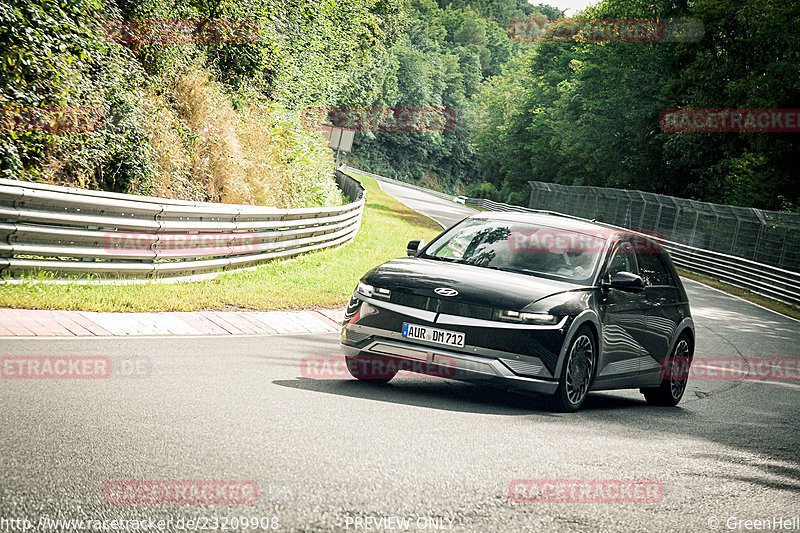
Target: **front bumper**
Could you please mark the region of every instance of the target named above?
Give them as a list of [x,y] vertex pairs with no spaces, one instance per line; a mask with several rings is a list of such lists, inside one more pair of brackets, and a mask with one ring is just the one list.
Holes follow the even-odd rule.
[[[469,353],[458,352],[424,341],[410,340],[402,337],[401,332],[375,327],[374,322],[369,326],[346,321],[343,327],[341,343],[343,351],[348,358],[385,358],[399,362],[395,367],[446,378],[520,391],[553,394],[558,386],[557,380],[540,359],[532,356],[469,345],[462,350]],[[419,317],[406,318],[420,323]],[[441,324],[429,324],[440,328]]]

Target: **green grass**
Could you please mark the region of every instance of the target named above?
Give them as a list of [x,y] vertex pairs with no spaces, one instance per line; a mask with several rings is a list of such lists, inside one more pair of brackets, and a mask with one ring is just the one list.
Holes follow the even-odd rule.
[[254,270],[224,273],[212,280],[169,284],[148,283],[139,285],[95,285],[27,283],[16,285],[5,285],[0,288],[0,307],[102,311],[188,311],[204,309],[227,310],[245,309],[252,310],[295,309],[315,307],[334,307],[346,303],[358,279],[369,269],[389,259],[404,256],[407,242],[415,237],[428,241],[442,230],[435,222],[411,210],[381,191],[374,179],[355,174],[367,190],[367,201],[361,228],[355,240],[339,248],[305,254],[289,259],[269,262]]
[[800,319],[800,309],[752,292],[746,289],[740,288],[707,276],[693,273],[682,269],[678,269],[680,276],[688,278],[700,282],[767,308],[796,319]]

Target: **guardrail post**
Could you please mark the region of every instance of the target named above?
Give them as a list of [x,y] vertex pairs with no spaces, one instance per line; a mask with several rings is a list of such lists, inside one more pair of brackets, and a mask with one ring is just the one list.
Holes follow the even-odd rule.
[[658,205],[658,209],[656,217],[654,224],[653,231],[661,231],[659,230],[661,215],[662,215],[663,205],[659,199]]
[[617,201],[613,217],[612,218],[612,223],[616,223],[616,219],[619,211],[621,199],[618,195],[617,197]]
[[531,194],[529,203],[529,207],[533,208],[541,202],[542,190],[541,183],[533,181],[529,181],[529,185],[531,186]]
[[785,224],[785,229],[782,247],[779,262],[779,267],[783,268],[785,260],[786,251],[788,243],[789,226]]
[[731,255],[735,255],[735,250],[738,239],[739,232],[741,223],[741,219],[738,214],[734,212],[734,214],[736,217],[737,221],[734,233],[731,244],[730,253]]
[[760,247],[764,231],[766,225],[766,221],[759,209],[753,209],[753,211],[756,215],[760,223],[758,235],[756,241],[755,247],[753,255],[753,261],[757,260],[758,254]]
[[695,238],[696,231],[699,218],[699,215],[700,211],[696,209],[696,215],[693,226],[690,243],[690,246],[694,246]]
[[679,220],[680,217],[682,212],[682,208],[680,206],[676,205],[675,217],[671,234],[671,238],[672,240],[676,240],[677,228]]
[[645,213],[647,209],[648,203],[644,195],[641,191],[638,191],[642,202],[642,206],[641,213],[637,229],[641,231],[643,228]]
[[710,241],[708,247],[709,250],[713,250],[714,248],[716,233],[718,225],[719,219],[719,214],[713,206],[713,205],[709,204],[715,216],[714,223],[712,228]]

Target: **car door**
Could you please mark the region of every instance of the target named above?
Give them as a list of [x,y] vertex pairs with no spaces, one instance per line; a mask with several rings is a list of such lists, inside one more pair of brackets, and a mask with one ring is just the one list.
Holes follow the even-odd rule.
[[659,372],[661,363],[671,347],[676,328],[683,318],[680,292],[662,257],[663,252],[654,245],[637,246],[636,254],[639,271],[645,286],[644,295],[646,302],[647,334],[643,344],[643,351],[640,368],[643,373],[649,375],[653,382],[660,382]]
[[[647,304],[644,293],[632,293],[610,288],[602,293],[599,309],[602,323],[602,358],[599,362],[596,380],[596,385],[618,386],[627,380],[635,380],[640,371],[640,361],[644,351],[642,344],[647,339],[646,312]],[[634,249],[629,239],[623,239],[612,248],[607,265],[600,280],[608,283],[614,275],[623,271],[635,274],[639,272]]]

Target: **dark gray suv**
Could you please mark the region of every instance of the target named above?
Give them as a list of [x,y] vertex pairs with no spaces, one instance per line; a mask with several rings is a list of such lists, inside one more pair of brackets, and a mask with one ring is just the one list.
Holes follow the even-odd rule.
[[388,381],[404,370],[546,394],[556,409],[571,411],[581,407],[589,391],[638,387],[650,404],[676,406],[682,397],[693,353],[695,334],[686,293],[669,257],[655,239],[570,218],[534,213],[481,213],[468,217],[428,243],[410,241],[406,258],[389,261],[367,272],[358,284],[346,311],[341,340],[350,373],[358,379]]

